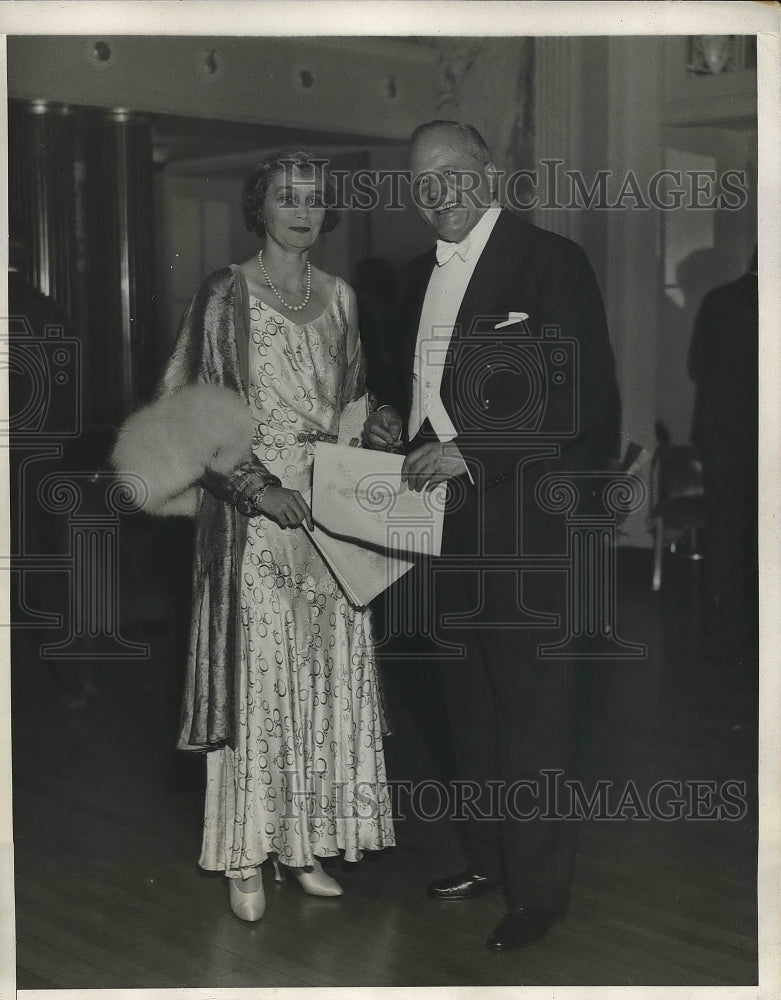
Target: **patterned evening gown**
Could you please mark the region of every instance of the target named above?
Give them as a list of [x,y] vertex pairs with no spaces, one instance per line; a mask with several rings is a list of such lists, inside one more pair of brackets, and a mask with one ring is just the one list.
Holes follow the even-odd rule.
[[[248,537],[243,560],[241,598],[240,724],[236,748],[209,752],[201,867],[246,875],[272,854],[291,867],[311,865],[314,856],[327,857],[343,851],[346,861],[359,860],[363,849],[379,849],[395,844],[383,753],[380,705],[369,612],[352,608],[302,528],[283,530],[270,519],[255,516],[248,521]],[[356,344],[348,358],[347,286],[338,277],[329,305],[317,319],[300,327],[254,297],[250,301],[250,404],[257,421],[253,452],[287,487],[299,490],[309,502],[315,440],[335,440],[341,408],[363,392],[361,346]]]

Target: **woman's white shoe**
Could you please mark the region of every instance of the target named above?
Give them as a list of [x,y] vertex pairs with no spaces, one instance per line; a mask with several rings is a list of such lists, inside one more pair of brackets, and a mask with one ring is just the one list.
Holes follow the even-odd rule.
[[[301,868],[285,866],[290,873],[298,882],[301,887],[307,894],[324,897],[334,897],[343,895],[343,889],[336,880],[324,871],[317,858],[315,858],[311,867],[311,871]],[[281,877],[277,868],[277,880],[281,881]]]
[[265,913],[265,894],[261,875],[259,872],[247,879],[237,878],[229,878],[229,897],[231,909],[235,916],[245,921],[252,922],[260,921]]

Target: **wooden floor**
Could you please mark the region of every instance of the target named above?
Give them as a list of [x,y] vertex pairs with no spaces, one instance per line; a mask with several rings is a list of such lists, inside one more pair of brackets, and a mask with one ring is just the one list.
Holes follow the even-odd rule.
[[[224,879],[198,871],[203,758],[172,751],[181,673],[181,636],[163,627],[143,631],[153,650],[149,662],[94,665],[98,695],[83,709],[70,708],[50,669],[38,662],[28,635],[17,635],[13,671],[18,989],[71,988],[532,985],[749,985],[757,983],[755,888],[755,701],[751,662],[718,668],[701,653],[697,627],[697,591],[690,562],[673,566],[661,595],[651,594],[649,568],[629,560],[621,575],[619,625],[624,638],[649,643],[649,660],[584,666],[579,679],[580,774],[587,786],[603,778],[647,789],[655,780],[744,780],[750,796],[747,816],[739,822],[590,821],[582,825],[569,915],[545,939],[520,953],[490,954],[482,943],[505,909],[498,893],[461,905],[436,903],[422,893],[428,879],[460,868],[459,840],[452,824],[408,819],[397,824],[398,846],[353,866],[337,861],[331,868],[346,888],[342,899],[308,898],[293,881],[277,885],[266,871],[267,914],[259,925],[242,924],[229,912]],[[386,745],[391,778],[419,780],[447,770],[447,745],[431,668],[390,663],[384,675],[395,733]]]

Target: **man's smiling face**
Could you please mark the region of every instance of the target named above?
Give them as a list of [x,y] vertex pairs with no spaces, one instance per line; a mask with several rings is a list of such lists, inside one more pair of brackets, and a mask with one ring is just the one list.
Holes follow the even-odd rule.
[[474,227],[492,202],[492,189],[496,174],[494,164],[482,162],[468,142],[454,130],[444,126],[425,133],[414,142],[411,150],[410,165],[415,203],[424,218],[442,240],[455,243],[463,240]]

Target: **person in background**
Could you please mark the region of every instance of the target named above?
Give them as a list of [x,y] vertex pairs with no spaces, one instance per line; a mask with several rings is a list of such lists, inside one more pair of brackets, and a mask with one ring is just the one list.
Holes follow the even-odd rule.
[[688,372],[696,387],[691,437],[701,457],[705,496],[708,593],[708,613],[705,624],[713,654],[736,665],[753,653],[757,638],[758,323],[758,256],[756,246],[747,272],[735,281],[708,291],[697,312],[688,357]]

